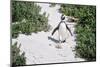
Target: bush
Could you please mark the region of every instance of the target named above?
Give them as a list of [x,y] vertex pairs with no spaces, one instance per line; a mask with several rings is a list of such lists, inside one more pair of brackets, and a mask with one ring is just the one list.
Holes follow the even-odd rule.
[[76,40],[77,46],[76,47],[76,51],[77,53],[76,54],[82,58],[86,58],[85,59],[90,61],[95,60],[96,60],[96,7],[94,6],[87,6],[83,5],[85,6],[81,5],[63,5],[65,4],[61,5],[60,12],[64,13],[65,15],[72,16],[80,19],[79,20],[77,23],[75,31],[77,35],[76,37],[77,39]]
[[18,65],[25,65],[26,63],[25,53],[23,52],[24,53],[20,53],[20,47],[21,46],[17,47],[17,42],[12,45],[11,46],[11,50],[12,62],[12,67],[14,67]]
[[18,36],[19,32],[24,34],[28,34],[28,35],[32,33],[32,32],[45,31],[46,28],[48,28],[48,22],[47,24],[48,20],[49,19],[45,16],[45,12],[44,14],[39,14],[39,13],[41,9],[37,4],[34,4],[34,2],[30,2],[16,1],[12,1],[12,37],[16,37],[15,38]]

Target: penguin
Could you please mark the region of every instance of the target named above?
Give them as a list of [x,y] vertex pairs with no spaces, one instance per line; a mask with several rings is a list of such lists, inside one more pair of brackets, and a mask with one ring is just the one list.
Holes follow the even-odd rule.
[[[59,35],[59,42],[62,43],[66,42],[66,37],[70,35],[66,34],[69,32],[72,37],[73,35],[70,29],[65,22],[66,22],[65,19],[65,15],[62,15],[61,18],[61,20],[57,27],[53,30],[52,35],[58,30],[58,35],[59,33],[58,37]],[[73,19],[69,19],[66,21],[71,21]]]

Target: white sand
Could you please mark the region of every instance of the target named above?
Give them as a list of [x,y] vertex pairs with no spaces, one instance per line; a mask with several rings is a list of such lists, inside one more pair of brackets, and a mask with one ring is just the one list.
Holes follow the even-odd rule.
[[21,43],[21,51],[24,51],[25,53],[26,59],[26,63],[29,64],[37,64],[52,63],[67,62],[71,62],[84,61],[84,59],[76,58],[75,57],[75,52],[72,51],[76,45],[76,42],[74,41],[75,37],[74,30],[75,23],[72,25],[68,25],[70,28],[74,36],[68,36],[67,41],[68,42],[60,44],[61,45],[61,47],[60,45],[61,49],[56,48],[59,44],[59,43],[57,43],[53,41],[50,39],[51,37],[58,40],[58,32],[56,32],[52,37],[51,34],[52,30],[57,26],[60,21],[61,14],[60,14],[58,10],[60,7],[60,5],[56,5],[55,7],[49,7],[49,4],[37,3],[40,7],[41,5],[41,12],[39,13],[43,14],[41,13],[46,12],[47,16],[49,13],[48,23],[54,28],[48,32],[44,32],[44,31],[36,33],[32,33],[32,35],[27,35],[29,36],[22,34],[21,33],[17,39],[12,39],[12,43],[14,43],[16,41],[19,43]]

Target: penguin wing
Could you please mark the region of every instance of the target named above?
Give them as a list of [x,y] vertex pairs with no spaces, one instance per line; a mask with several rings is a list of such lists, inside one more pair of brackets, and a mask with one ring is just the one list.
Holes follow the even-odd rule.
[[67,28],[71,35],[72,36],[73,36],[71,31],[65,22],[66,26],[66,28]]
[[53,30],[52,35],[53,35],[56,31],[57,30],[59,29],[59,25]]

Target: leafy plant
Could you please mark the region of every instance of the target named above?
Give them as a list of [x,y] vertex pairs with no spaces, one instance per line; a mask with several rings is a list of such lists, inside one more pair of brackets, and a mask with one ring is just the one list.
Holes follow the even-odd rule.
[[16,1],[12,1],[12,37],[15,38],[17,37],[19,33],[27,34],[28,35],[32,33],[33,32],[43,31],[47,31],[48,25],[50,25],[46,22],[48,22],[48,19],[45,15],[45,13],[41,14],[40,13],[41,7],[34,3],[35,2],[30,2]]
[[12,62],[12,67],[14,67],[18,65],[25,65],[26,64],[26,60],[25,53],[26,52],[20,53],[20,48],[21,44],[18,48],[17,45],[18,47],[17,42],[16,42],[12,45],[11,46],[11,50]]
[[76,35],[77,33],[76,39],[77,37],[76,42],[77,44],[76,49],[77,55],[81,57],[81,58],[85,58],[85,59],[90,61],[95,60],[96,60],[96,7],[94,6],[87,6],[83,5],[85,6],[81,5],[63,5],[65,4],[61,5],[60,12],[64,13],[65,15],[72,16],[78,18],[79,18],[79,22],[78,20],[75,31]]

